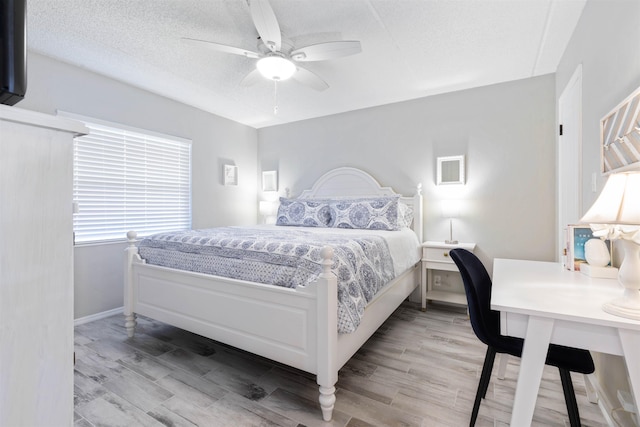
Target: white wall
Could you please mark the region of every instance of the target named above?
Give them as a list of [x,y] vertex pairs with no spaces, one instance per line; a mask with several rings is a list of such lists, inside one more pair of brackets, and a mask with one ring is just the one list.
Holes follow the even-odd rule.
[[[583,213],[592,205],[607,178],[600,174],[600,138],[599,127],[600,119],[640,85],[640,0],[589,0],[568,46],[559,65],[556,75],[556,92],[558,97],[567,84],[578,64],[582,64],[583,72],[583,88],[582,111],[583,118],[582,177]],[[616,396],[616,389],[629,389],[625,363],[621,357],[606,355],[595,355],[596,375],[604,390],[603,398],[613,407],[619,406]],[[591,192],[591,173],[596,173],[598,181],[598,192]]]
[[[257,146],[257,130],[202,111],[41,55],[29,52],[28,63],[28,88],[26,97],[16,107],[54,114],[60,110],[181,137],[192,140],[192,185],[193,227],[200,228],[225,225],[256,224]],[[123,306],[123,256],[124,244],[75,247],[75,319]],[[225,187],[222,183],[222,167],[226,162],[239,167],[239,185]]]
[[[372,174],[379,182],[405,194],[411,194],[419,181],[423,184],[425,205],[425,239],[441,241],[448,237],[448,220],[441,216],[441,200],[448,198],[463,199],[461,217],[454,220],[454,239],[478,243],[477,252],[490,270],[494,257],[511,257],[547,260],[555,260],[555,82],[552,75],[419,99],[289,124],[259,129],[258,160],[261,170],[278,170],[281,193],[287,186],[295,196],[330,168],[354,165]],[[461,188],[435,185],[436,156],[466,154],[467,184]]]

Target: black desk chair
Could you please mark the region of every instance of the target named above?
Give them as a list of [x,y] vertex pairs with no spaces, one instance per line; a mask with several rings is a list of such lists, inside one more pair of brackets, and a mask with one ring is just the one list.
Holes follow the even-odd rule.
[[[479,259],[472,253],[464,249],[452,249],[450,254],[461,274],[463,281],[468,304],[468,309],[472,327],[477,337],[488,346],[470,422],[471,427],[475,425],[481,401],[486,395],[495,358],[496,353],[504,353],[515,356],[521,357],[524,339],[500,335],[500,317],[499,312],[490,309],[490,305],[492,282],[487,271]],[[585,350],[551,344],[547,355],[546,364],[557,367],[559,370],[571,427],[580,426],[580,418],[574,390],[570,374],[571,371],[586,374],[594,373],[595,367],[589,351]]]

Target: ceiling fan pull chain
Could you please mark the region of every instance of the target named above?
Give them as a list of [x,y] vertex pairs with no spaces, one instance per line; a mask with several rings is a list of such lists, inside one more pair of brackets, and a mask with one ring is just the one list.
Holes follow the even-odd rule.
[[277,115],[278,111],[278,107],[277,92],[277,80],[274,80],[274,115]]

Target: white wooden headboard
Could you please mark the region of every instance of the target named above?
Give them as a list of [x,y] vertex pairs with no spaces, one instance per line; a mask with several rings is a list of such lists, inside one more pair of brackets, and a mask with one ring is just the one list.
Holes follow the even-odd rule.
[[[340,167],[327,172],[318,179],[313,185],[311,189],[305,190],[297,197],[302,199],[323,198],[333,198],[374,197],[399,195],[391,187],[382,187],[377,180],[367,173],[359,169],[351,167]],[[422,242],[423,232],[423,213],[422,184],[418,184],[416,188],[416,193],[411,196],[406,196],[400,195],[400,199],[404,203],[413,208],[414,218],[412,227],[420,242]]]

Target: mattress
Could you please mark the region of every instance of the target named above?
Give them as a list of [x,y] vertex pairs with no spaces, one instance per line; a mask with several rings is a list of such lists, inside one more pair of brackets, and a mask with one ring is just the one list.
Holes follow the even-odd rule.
[[328,245],[335,249],[332,270],[338,280],[338,332],[349,333],[357,329],[366,305],[384,285],[417,263],[420,258],[419,242],[414,232],[407,228],[393,231],[298,227],[260,225],[248,227],[225,227],[154,234],[140,241],[138,247],[140,256],[149,264],[266,284],[293,288],[304,286],[316,280],[321,271],[321,249]]

